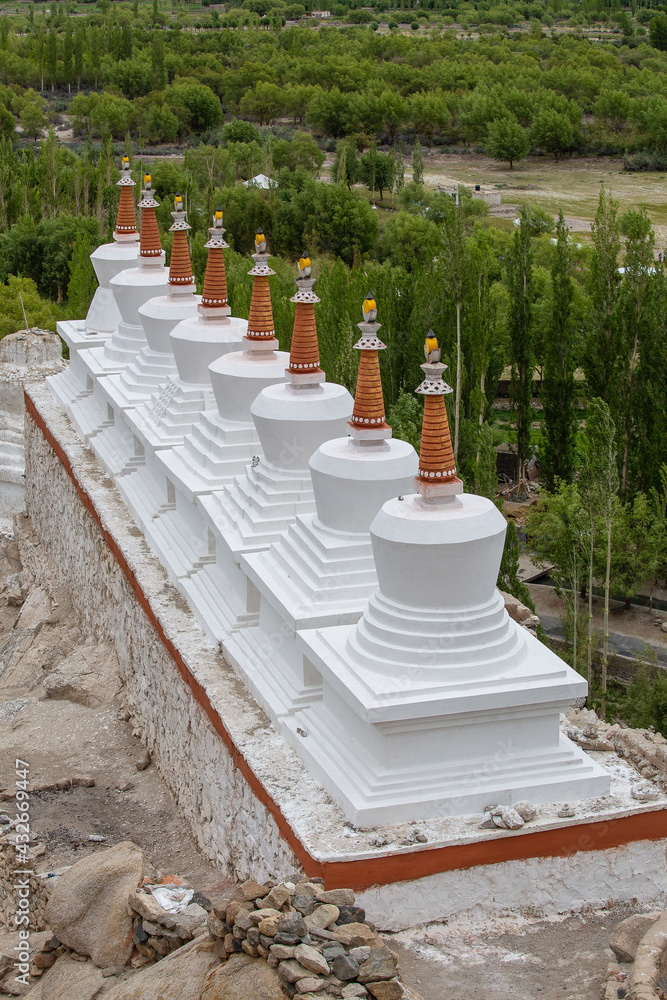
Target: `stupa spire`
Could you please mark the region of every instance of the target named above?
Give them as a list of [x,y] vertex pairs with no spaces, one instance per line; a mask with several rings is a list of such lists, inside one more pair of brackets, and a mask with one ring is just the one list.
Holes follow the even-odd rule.
[[351,436],[357,440],[378,441],[391,437],[391,428],[386,424],[384,402],[379,362],[379,351],[387,348],[377,335],[380,325],[377,321],[377,303],[369,291],[362,305],[363,322],[358,324],[362,337],[353,347],[361,352],[356,388],[353,415],[349,425],[351,429]]
[[297,264],[298,275],[295,280],[299,291],[289,300],[296,304],[289,365],[286,371],[287,381],[293,385],[301,387],[313,386],[325,381],[326,376],[320,365],[319,348],[314,307],[320,300],[312,290],[314,280],[311,275],[311,261],[305,250]]
[[223,213],[219,207],[215,212],[213,218],[213,224],[208,231],[210,237],[204,248],[208,249],[208,256],[201,302],[197,309],[204,318],[217,319],[228,317],[231,311],[228,302],[228,296],[224,258],[224,251],[229,245],[224,241]]
[[116,186],[120,186],[120,198],[115,229],[113,235],[115,242],[135,242],[139,237],[136,221],[132,190],[135,184],[131,176],[131,169],[129,157],[123,155],[121,163],[121,176]]
[[443,381],[442,374],[447,366],[440,362],[441,352],[432,330],[430,330],[425,345],[426,364],[420,365],[426,376],[415,392],[425,396],[423,423],[418,474],[414,481],[416,491],[426,499],[438,498],[463,493],[463,484],[456,474],[455,462],[444,397],[454,390]]
[[141,220],[140,247],[139,256],[145,266],[153,263],[161,263],[163,254],[156,216],[156,209],[159,205],[152,187],[151,175],[147,173],[143,177],[144,185],[141,199],[137,205],[142,211]]
[[172,293],[181,291],[188,292],[194,288],[195,282],[192,270],[190,254],[188,244],[187,233],[191,228],[186,220],[186,213],[181,195],[177,193],[174,199],[174,210],[171,214],[175,221],[168,231],[173,232],[173,237],[168,282]]
[[266,235],[260,227],[255,235],[255,253],[251,256],[255,263],[248,274],[253,276],[253,284],[246,339],[246,345],[248,350],[276,350],[278,346],[273,318],[269,277],[276,273],[267,264],[270,255],[267,251]]

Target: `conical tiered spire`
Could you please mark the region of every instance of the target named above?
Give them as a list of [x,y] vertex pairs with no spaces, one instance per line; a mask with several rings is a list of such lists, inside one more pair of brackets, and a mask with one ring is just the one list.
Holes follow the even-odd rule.
[[187,237],[187,233],[191,228],[186,220],[186,216],[181,195],[177,193],[174,199],[175,210],[171,214],[175,221],[169,231],[174,233],[173,238],[168,281],[172,293],[177,292],[188,292],[193,290],[195,285]]
[[208,230],[210,238],[204,247],[209,250],[201,302],[197,309],[204,318],[218,319],[229,316],[230,310],[228,303],[228,298],[224,257],[224,251],[228,246],[224,239],[223,215],[222,210],[218,208],[214,214],[212,227]]
[[136,225],[136,219],[133,201],[132,189],[136,184],[131,176],[131,169],[129,157],[123,155],[121,167],[121,176],[117,184],[120,188],[120,198],[115,230],[113,234],[115,242],[135,242],[139,237]]
[[463,484],[457,476],[444,396],[453,390],[442,380],[442,374],[447,366],[440,362],[440,350],[433,331],[429,331],[425,346],[426,363],[421,366],[426,377],[415,392],[424,395],[425,401],[418,475],[415,479],[415,489],[426,499],[443,497],[463,493]]
[[290,362],[286,372],[287,382],[303,387],[317,385],[325,380],[325,374],[320,367],[319,348],[314,307],[320,300],[311,289],[315,281],[311,276],[311,261],[305,251],[297,263],[298,275],[296,282],[299,290],[291,299],[296,305],[290,355]]
[[361,352],[357,382],[353,415],[350,422],[351,434],[356,440],[381,441],[391,436],[391,428],[386,424],[383,394],[379,363],[379,350],[385,349],[386,345],[376,336],[380,326],[377,322],[377,304],[369,292],[363,303],[362,310],[364,321],[358,325],[363,337],[353,346]]
[[275,336],[275,331],[269,283],[269,277],[276,273],[266,264],[270,255],[267,251],[266,237],[261,227],[257,232],[255,238],[256,251],[252,256],[255,263],[248,274],[253,276],[253,286],[249,314],[247,333],[245,339],[247,349],[257,351],[278,350],[278,342]]
[[143,265],[161,264],[163,255],[155,211],[159,204],[155,198],[150,174],[144,174],[144,186],[141,199],[137,206],[142,210],[141,221],[140,248],[139,255]]

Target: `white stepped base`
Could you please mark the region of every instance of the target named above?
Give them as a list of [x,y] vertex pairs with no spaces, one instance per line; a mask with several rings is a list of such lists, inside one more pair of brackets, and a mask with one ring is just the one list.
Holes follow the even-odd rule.
[[95,380],[93,392],[85,393],[72,400],[67,411],[81,439],[88,444],[92,438],[113,423],[113,414],[110,410],[103,389],[105,379]]
[[179,377],[175,376],[167,380],[158,391],[153,394],[148,402],[141,404],[127,413],[126,419],[131,429],[141,441],[146,449],[155,450],[174,447],[180,444],[198,420],[202,411],[214,405],[213,393],[209,386],[184,383]]
[[267,630],[259,626],[242,629],[222,637],[221,643],[225,657],[233,667],[255,699],[279,730],[284,717],[306,708],[323,697],[321,678],[315,675],[299,677],[297,671],[284,660],[286,644],[294,648],[294,636],[278,625],[274,632],[267,634]]
[[122,373],[111,375],[104,383],[104,391],[114,408],[122,411],[149,401],[154,392],[161,390],[172,376],[178,375],[173,355],[156,352],[146,345],[141,350],[135,360]]
[[147,534],[151,522],[158,517],[161,512],[169,507],[164,491],[160,490],[159,484],[154,476],[150,467],[145,463],[128,470],[131,474],[120,475],[117,482],[118,488],[126,502],[138,526]]
[[204,538],[192,531],[175,510],[164,510],[146,526],[147,538],[151,546],[158,555],[166,569],[170,578],[180,589],[183,580],[215,562],[215,554],[208,551],[208,537]]
[[70,354],[70,362],[72,362],[74,354],[82,350],[87,350],[104,346],[112,336],[112,332],[99,332],[87,330],[85,320],[57,321],[57,332],[66,343]]
[[298,517],[269,550],[242,556],[241,566],[261,593],[278,612],[290,629],[313,628],[354,623],[359,619],[368,598],[378,585],[369,532],[348,533],[327,528],[320,524],[316,515],[309,514]]
[[224,490],[200,497],[198,501],[215,536],[230,553],[236,562],[242,553],[266,548],[278,539],[280,535],[295,519],[297,515],[314,512],[315,504],[310,473],[305,471],[290,472],[261,460],[255,467],[250,466],[244,476],[239,476]]
[[144,452],[140,445],[124,422],[122,415],[116,415],[115,421],[109,423],[96,434],[90,438],[89,445],[96,456],[114,480],[121,476],[128,475],[144,464],[145,460]]
[[252,423],[231,422],[222,418],[217,409],[201,413],[198,422],[194,424],[190,433],[186,435],[182,445],[161,452],[157,458],[158,464],[162,465],[166,474],[180,492],[192,503],[197,496],[219,490],[233,481],[234,477],[242,474],[254,456],[261,457],[262,453],[257,434]]
[[86,363],[88,352],[94,348],[102,346],[110,338],[110,333],[88,333],[85,328],[85,320],[77,321],[61,321],[57,323],[57,331],[68,346],[70,358],[69,367],[56,375],[47,377],[46,381],[53,396],[61,407],[71,418],[73,405],[93,391],[93,382]]
[[217,564],[211,563],[192,575],[179,579],[178,588],[182,592],[195,616],[209,638],[216,644],[222,644],[234,631],[256,625],[258,613],[240,608],[237,588],[229,582],[229,575],[221,570]]
[[[272,544],[301,511],[308,512],[314,508],[314,499],[309,474],[289,475],[282,470],[261,462],[223,491],[197,497],[197,503],[214,540],[216,556],[215,567],[206,567],[182,583],[192,607],[199,614],[206,630],[218,640],[239,628],[245,628],[257,623],[259,610],[259,593],[239,565],[240,556],[246,552],[262,550]],[[215,590],[214,607],[210,597],[205,598],[206,607],[197,611],[195,606],[209,587]]]
[[72,407],[82,399],[91,394],[91,390],[87,388],[85,380],[81,381],[77,378],[71,366],[57,375],[49,376],[45,380],[53,397],[61,408],[71,417]]
[[[493,714],[478,713],[466,723],[484,733],[480,756],[463,759],[454,754],[447,760],[434,751],[431,761],[409,766],[410,755],[379,759],[342,724],[342,720],[323,703],[316,703],[305,710],[284,719],[283,734],[299,754],[311,772],[342,807],[348,820],[358,827],[367,828],[386,822],[395,823],[480,812],[490,803],[511,804],[525,799],[536,803],[594,797],[609,793],[609,778],[604,770],[560,733],[557,745],[538,751],[534,749],[511,752],[501,731],[496,734]],[[514,711],[513,726],[522,725],[521,708]],[[489,747],[494,745],[496,750],[489,755]]]
[[122,321],[120,325],[101,347],[94,347],[85,355],[85,363],[90,375],[94,378],[122,372],[128,365],[132,363],[147,342],[142,326],[128,324]]

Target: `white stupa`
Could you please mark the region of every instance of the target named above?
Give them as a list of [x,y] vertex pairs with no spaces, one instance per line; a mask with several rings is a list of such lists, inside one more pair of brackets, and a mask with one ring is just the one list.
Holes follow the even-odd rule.
[[[248,273],[253,276],[253,287],[246,333],[242,342],[244,350],[224,354],[208,366],[207,376],[213,397],[212,407],[201,413],[181,445],[156,451],[156,477],[164,480],[167,501],[153,527],[153,532],[165,537],[160,546],[172,581],[189,575],[211,558],[210,532],[196,498],[222,488],[243,472],[254,456],[261,454],[261,448],[250,410],[251,404],[263,388],[284,380],[289,354],[279,351],[274,326],[269,279],[275,273],[267,264],[266,236],[260,229],[255,238],[254,266]],[[177,359],[189,357],[186,351],[180,352],[174,343]]]
[[116,183],[120,188],[120,200],[112,243],[104,244],[96,248],[90,257],[99,283],[85,319],[61,321],[57,324],[58,332],[69,348],[70,368],[61,373],[50,382],[52,393],[68,413],[73,402],[92,391],[86,368],[78,352],[103,345],[112,335],[122,320],[110,284],[111,279],[123,270],[136,266],[139,246],[132,192],[135,183],[132,179],[129,157],[123,156],[120,180]]
[[315,511],[315,501],[308,463],[314,451],[325,441],[345,434],[353,407],[353,399],[344,387],[325,382],[325,375],[320,366],[314,306],[319,300],[313,292],[310,261],[305,254],[299,261],[298,293],[291,300],[296,306],[289,365],[286,371],[286,382],[263,388],[250,408],[262,447],[263,457],[255,456],[245,475],[239,476],[225,489],[197,498],[215,546],[215,562],[183,581],[183,589],[192,607],[211,636],[219,640],[231,630],[257,621],[259,595],[239,565],[242,554],[268,548],[294,520],[298,514]]
[[175,488],[155,459],[159,451],[179,445],[203,412],[212,408],[214,402],[208,367],[214,361],[241,346],[247,330],[247,320],[230,316],[224,258],[224,251],[228,246],[224,239],[223,214],[219,208],[215,213],[207,244],[208,256],[202,298],[196,316],[180,321],[169,334],[177,370],[149,402],[126,411],[125,420],[133,436],[139,440],[144,452],[144,463],[128,476],[119,477],[118,485],[135,518],[153,547],[167,564],[184,549],[191,567],[196,565],[196,546],[190,547],[179,525],[174,534],[171,530],[171,519],[158,517],[175,509]]
[[168,272],[164,265],[164,252],[161,247],[155,209],[159,206],[152,188],[151,175],[145,174],[141,201],[137,205],[142,211],[138,266],[126,268],[111,279],[109,283],[121,316],[121,322],[104,344],[82,353],[81,360],[84,367],[88,392],[73,403],[68,412],[80,436],[86,442],[114,423],[115,416],[104,391],[104,378],[122,372],[134,360],[146,341],[138,313],[139,307],[161,290],[167,287]]
[[91,448],[113,477],[128,474],[137,465],[144,464],[144,449],[142,443],[131,431],[122,416],[127,410],[148,401],[155,391],[159,392],[177,370],[170,338],[171,331],[182,320],[196,316],[200,297],[195,295],[195,281],[192,271],[187,235],[189,228],[181,196],[177,194],[174,201],[175,209],[171,214],[175,221],[170,228],[173,235],[167,294],[153,297],[139,306],[138,313],[147,341],[135,358],[122,372],[111,375],[98,383],[105,397],[112,422],[91,439]]
[[322,698],[284,720],[282,731],[354,825],[365,826],[479,812],[489,803],[562,801],[607,794],[610,785],[607,774],[559,731],[559,714],[587,692],[584,678],[509,618],[495,586],[507,525],[492,501],[465,493],[455,470],[444,399],[445,386],[437,348],[427,341],[426,379],[417,391],[426,396],[421,452],[415,494],[386,501],[370,527],[379,584],[357,624],[299,632],[297,640],[310,684],[322,683]]
[[386,348],[378,336],[377,305],[369,294],[363,304],[364,321],[358,325],[363,335],[354,347],[361,352],[353,415],[349,425],[349,436],[325,441],[311,456],[310,465],[316,508],[315,514],[301,514],[269,549],[241,556],[241,567],[260,594],[259,625],[233,633],[224,643],[226,655],[274,723],[321,694],[321,684],[304,674],[304,656],[295,644],[298,630],[357,622],[378,583],[370,538],[370,524],[386,500],[410,492],[418,467],[418,457],[411,444],[391,438],[391,429],[386,422],[378,352]]

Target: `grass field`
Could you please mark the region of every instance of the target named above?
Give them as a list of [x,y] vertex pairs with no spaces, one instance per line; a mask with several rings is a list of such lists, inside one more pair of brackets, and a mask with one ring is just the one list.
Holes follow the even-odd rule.
[[645,205],[656,231],[658,249],[664,249],[667,244],[667,174],[651,172],[633,173],[625,172],[620,158],[569,158],[557,162],[545,157],[531,157],[512,168],[479,154],[458,152],[449,154],[425,151],[425,184],[430,187],[453,182],[477,184],[501,191],[503,211],[499,214],[511,223],[512,209],[526,202],[536,203],[555,215],[561,208],[573,231],[586,233],[596,212],[601,184],[618,200],[621,211]]

